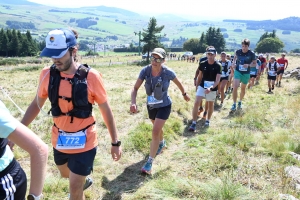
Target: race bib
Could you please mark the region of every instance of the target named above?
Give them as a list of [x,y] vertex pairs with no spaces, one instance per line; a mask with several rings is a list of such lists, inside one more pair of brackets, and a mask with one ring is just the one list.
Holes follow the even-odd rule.
[[256,71],[250,71],[250,75],[256,75]]
[[244,68],[244,65],[239,65],[239,71],[247,71],[248,70],[248,66],[247,68]]
[[227,76],[227,72],[226,74],[223,70],[222,73],[221,77],[226,77]]
[[83,130],[85,131],[80,131],[73,133],[69,133],[59,129],[58,134],[58,138],[56,146],[56,149],[81,149],[85,147],[86,141],[86,137],[87,129]]
[[210,88],[214,85],[214,81],[204,81],[204,87],[205,89]]
[[276,72],[273,70],[271,71],[269,71],[269,76],[276,76]]
[[150,94],[147,98],[147,101],[148,105],[151,105],[163,103],[163,100],[158,100],[155,98],[153,92],[151,96]]

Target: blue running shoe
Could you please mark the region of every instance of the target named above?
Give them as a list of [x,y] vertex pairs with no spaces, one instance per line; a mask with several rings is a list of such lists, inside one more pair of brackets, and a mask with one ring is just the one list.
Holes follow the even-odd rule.
[[143,172],[141,173],[151,174],[152,164],[152,162],[146,162],[146,164],[142,167],[141,171]]
[[196,127],[196,124],[194,123],[193,122],[189,128],[189,131],[195,131]]
[[166,147],[166,142],[164,139],[163,143],[160,143],[156,154],[157,155],[161,154]]
[[238,102],[238,109],[242,109],[242,102]]
[[235,111],[236,109],[236,104],[233,104],[231,108],[231,111]]

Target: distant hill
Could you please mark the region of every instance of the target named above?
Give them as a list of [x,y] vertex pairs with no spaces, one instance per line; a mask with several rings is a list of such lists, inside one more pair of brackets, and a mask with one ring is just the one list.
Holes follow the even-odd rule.
[[134,12],[119,8],[103,6],[100,6],[96,7],[83,7],[78,9],[93,9],[99,11],[110,13],[114,13],[121,14],[126,16],[135,17],[141,15],[139,14]]
[[240,20],[228,19],[222,20],[225,22],[229,22],[246,23],[247,27],[247,29],[252,30],[265,29],[263,30],[270,31],[275,30],[277,29],[291,31],[296,31],[300,32],[300,18],[298,17],[288,17],[290,18],[286,18],[278,20],[264,20],[260,21],[250,20]]
[[5,4],[16,5],[41,5],[33,2],[30,2],[26,0],[0,0],[1,5]]

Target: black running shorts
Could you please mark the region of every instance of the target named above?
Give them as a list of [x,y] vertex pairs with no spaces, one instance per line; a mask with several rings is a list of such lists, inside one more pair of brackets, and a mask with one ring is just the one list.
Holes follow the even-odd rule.
[[153,108],[148,105],[147,106],[148,113],[149,117],[151,120],[155,120],[155,118],[166,120],[168,119],[171,111],[171,103],[170,105],[163,107],[157,108]]
[[1,183],[0,190],[0,200],[4,199],[11,200],[9,199],[21,200],[25,200],[25,198],[27,187],[27,178],[25,173],[18,163],[14,158],[11,163],[2,171],[0,173],[0,179]]
[[90,174],[93,169],[93,163],[96,155],[97,149],[97,147],[94,148],[85,152],[72,154],[63,153],[53,148],[54,158],[55,164],[58,165],[62,165],[66,163],[68,163],[67,165],[71,172],[82,176],[86,176]]

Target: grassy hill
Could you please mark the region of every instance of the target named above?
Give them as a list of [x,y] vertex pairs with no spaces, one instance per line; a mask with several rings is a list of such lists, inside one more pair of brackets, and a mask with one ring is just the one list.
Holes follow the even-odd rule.
[[[109,40],[105,42],[99,42],[99,44],[117,45],[121,44],[138,43],[138,37],[134,35],[134,31],[142,30],[147,27],[149,17],[140,15],[136,13],[122,9],[102,6],[96,7],[70,8],[56,8],[37,4],[25,1],[9,1],[5,0],[0,7],[0,27],[7,28],[7,21],[30,22],[34,23],[35,29],[29,30],[38,36],[36,38],[40,40],[44,39],[45,34],[50,30],[54,28],[65,27],[73,27],[79,31],[81,39],[91,40],[95,37],[105,38],[114,35],[118,37],[117,41],[113,40]],[[245,38],[249,38],[254,45],[257,42],[261,34],[265,32],[264,28],[257,30],[247,30],[246,22],[241,21],[231,22],[225,20],[221,22],[202,21],[200,18],[193,21],[188,21],[181,17],[168,14],[157,16],[158,25],[166,25],[161,34],[166,34],[169,41],[164,43],[170,46],[173,39],[186,38],[199,38],[202,32],[207,30],[209,26],[227,28],[226,33],[230,36],[226,40],[230,49],[232,43],[240,43],[241,39]],[[300,32],[292,31],[290,35],[286,35],[282,34],[282,30],[278,29],[276,34],[285,42],[285,48],[287,51],[300,47],[300,43],[298,39],[300,36]],[[88,28],[80,28],[76,22],[70,22],[71,18],[79,19],[90,18],[97,19],[97,25],[93,25]],[[242,32],[235,32],[234,29],[242,29]],[[188,24],[192,24],[190,27]]]
[[[267,89],[266,74],[262,78],[260,84],[247,91],[244,103],[243,113],[235,115],[228,115],[232,103],[231,94],[226,97],[223,108],[218,107],[220,101],[217,101],[211,122],[211,127],[203,128],[204,121],[199,118],[196,133],[187,132],[190,123],[195,91],[193,84],[193,77],[197,64],[180,61],[168,61],[167,65],[175,71],[191,97],[191,101],[186,103],[177,87],[172,82],[169,91],[173,102],[171,115],[164,129],[168,147],[164,152],[155,159],[152,176],[141,176],[140,170],[149,152],[149,143],[151,136],[151,124],[148,118],[145,104],[146,96],[143,86],[139,91],[137,101],[140,112],[135,115],[129,114],[130,96],[131,90],[140,71],[141,67],[127,65],[105,66],[100,65],[111,60],[126,61],[129,57],[122,56],[91,59],[83,58],[82,62],[91,64],[95,68],[102,73],[121,140],[124,153],[119,162],[113,162],[109,154],[110,144],[110,138],[106,128],[101,119],[99,109],[95,106],[94,111],[96,116],[99,142],[93,173],[94,185],[85,192],[87,200],[101,199],[106,200],[118,199],[131,200],[169,199],[176,200],[184,199],[219,200],[278,199],[279,193],[290,194],[298,198],[300,194],[295,189],[290,178],[285,175],[284,168],[292,165],[299,166],[300,162],[289,155],[290,150],[300,154],[299,135],[300,128],[299,113],[300,98],[299,90],[300,82],[293,79],[286,79],[282,81],[282,87],[276,87],[273,94],[266,94]],[[39,74],[44,65],[24,65],[15,67],[10,70],[0,67],[1,85],[24,111],[35,96]],[[47,199],[56,200],[67,199],[68,190],[68,180],[60,178],[54,163],[50,139],[50,129],[53,124],[52,119],[41,114],[31,123],[30,128],[40,136],[50,147],[47,176],[43,193]],[[28,173],[29,167],[28,155],[17,147],[14,152],[18,160]],[[0,92],[0,97],[15,117],[21,119],[21,115],[14,105]],[[288,56],[290,69],[298,67],[299,57]],[[48,100],[43,110],[49,111]],[[139,59],[132,56],[132,60]]]

